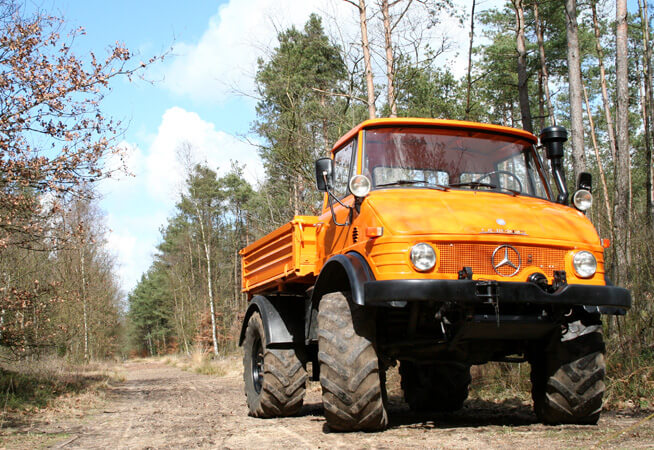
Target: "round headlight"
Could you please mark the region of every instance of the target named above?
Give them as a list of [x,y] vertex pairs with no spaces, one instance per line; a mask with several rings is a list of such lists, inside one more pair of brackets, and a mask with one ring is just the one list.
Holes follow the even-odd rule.
[[580,251],[575,254],[573,258],[573,263],[574,269],[578,276],[583,278],[587,278],[593,276],[596,272],[597,267],[597,263],[596,259],[592,253],[587,251]]
[[592,195],[589,191],[584,189],[580,189],[575,192],[573,196],[573,203],[576,208],[581,211],[586,211],[591,207],[592,203]]
[[431,269],[435,266],[436,262],[436,254],[433,248],[429,244],[423,243],[418,243],[411,248],[410,257],[412,263],[417,270],[422,271],[427,271]]
[[350,179],[349,184],[349,188],[351,193],[358,197],[364,197],[370,192],[371,186],[371,182],[366,176],[362,175],[355,175]]

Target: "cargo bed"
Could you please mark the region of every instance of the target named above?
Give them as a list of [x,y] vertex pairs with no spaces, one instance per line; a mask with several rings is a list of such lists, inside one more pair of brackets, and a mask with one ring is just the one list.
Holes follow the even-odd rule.
[[249,297],[256,294],[272,291],[281,292],[287,291],[291,292],[305,285],[310,286],[315,282],[317,253],[316,240],[316,225],[319,219],[314,216],[295,216],[293,220],[250,245],[240,251],[242,268],[242,291],[248,293]]

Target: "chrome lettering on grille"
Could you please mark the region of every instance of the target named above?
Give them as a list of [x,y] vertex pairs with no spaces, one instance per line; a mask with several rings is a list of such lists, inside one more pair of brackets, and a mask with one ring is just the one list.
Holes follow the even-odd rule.
[[496,228],[482,228],[480,232],[480,234],[499,234],[516,235],[520,235],[527,236],[528,234],[524,231],[520,230],[516,230]]

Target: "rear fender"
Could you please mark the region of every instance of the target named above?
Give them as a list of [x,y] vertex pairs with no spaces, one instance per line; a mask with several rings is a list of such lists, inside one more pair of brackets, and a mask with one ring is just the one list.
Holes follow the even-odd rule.
[[286,348],[294,346],[298,344],[303,345],[304,341],[303,313],[304,309],[304,302],[302,298],[291,297],[287,296],[255,296],[251,301],[246,312],[242,325],[239,340],[240,347],[243,343],[248,322],[251,316],[256,313],[260,314],[263,324],[267,344],[267,348]]

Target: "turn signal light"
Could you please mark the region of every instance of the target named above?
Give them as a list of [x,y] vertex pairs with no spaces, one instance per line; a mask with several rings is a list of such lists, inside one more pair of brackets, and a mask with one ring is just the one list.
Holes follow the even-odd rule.
[[610,239],[600,239],[601,246],[606,249],[610,247]]
[[367,227],[366,232],[366,236],[370,238],[372,238],[379,237],[383,235],[383,227]]

